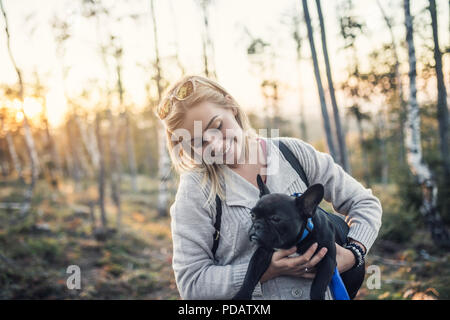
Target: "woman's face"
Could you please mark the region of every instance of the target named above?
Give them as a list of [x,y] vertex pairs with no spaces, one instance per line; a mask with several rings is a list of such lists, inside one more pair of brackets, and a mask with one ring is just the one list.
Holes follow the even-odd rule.
[[[197,157],[202,157],[205,162],[210,163],[214,162],[220,164],[225,164],[231,167],[235,167],[242,154],[243,144],[243,131],[237,122],[235,117],[237,113],[236,108],[225,107],[209,102],[205,101],[189,109],[181,126],[189,132],[189,142],[183,145],[183,149],[190,145]],[[189,150],[184,149],[189,153]]]

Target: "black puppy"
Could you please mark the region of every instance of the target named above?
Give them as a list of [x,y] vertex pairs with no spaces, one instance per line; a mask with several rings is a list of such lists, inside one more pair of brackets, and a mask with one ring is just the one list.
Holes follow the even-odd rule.
[[[318,242],[317,253],[323,246],[328,249],[327,253],[316,266],[316,274],[311,287],[310,296],[311,300],[324,300],[325,292],[332,278],[336,265],[336,250],[335,243],[343,245],[346,241],[349,228],[343,219],[333,214],[327,214],[317,208],[324,195],[324,187],[320,184],[316,184],[310,187],[299,197],[294,197],[279,193],[271,193],[262,180],[261,176],[257,174],[257,181],[260,191],[260,198],[252,210],[253,224],[249,231],[250,241],[256,241],[258,246],[249,263],[248,269],[241,289],[232,299],[237,300],[249,300],[256,285],[269,266],[275,249],[288,249],[296,245],[298,254],[303,254],[313,243]],[[364,265],[355,267],[341,274],[342,279],[352,300],[364,281],[365,270]],[[307,225],[308,218],[312,218],[313,228],[306,237],[300,241],[302,235]]]

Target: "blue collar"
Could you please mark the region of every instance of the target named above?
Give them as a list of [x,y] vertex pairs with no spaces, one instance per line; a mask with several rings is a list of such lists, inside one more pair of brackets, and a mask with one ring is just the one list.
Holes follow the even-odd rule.
[[312,218],[308,218],[307,221],[306,225],[300,238],[298,242],[298,243],[304,240],[308,235],[313,230],[314,226],[312,222]]

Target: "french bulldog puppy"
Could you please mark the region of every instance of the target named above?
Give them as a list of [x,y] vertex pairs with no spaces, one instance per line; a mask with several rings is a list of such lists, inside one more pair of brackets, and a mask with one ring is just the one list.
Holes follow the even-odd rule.
[[[349,228],[345,221],[337,215],[324,213],[318,206],[324,195],[324,187],[320,184],[311,185],[299,198],[279,193],[271,193],[262,180],[261,176],[257,174],[257,181],[260,191],[260,198],[251,211],[253,222],[249,232],[250,241],[256,241],[258,247],[250,260],[246,275],[242,286],[238,293],[234,296],[232,300],[250,300],[254,289],[260,279],[270,265],[272,256],[276,249],[288,249],[297,245],[297,252],[302,255],[313,243],[318,242],[317,253],[323,246],[328,249],[327,253],[316,266],[316,275],[312,283],[310,294],[311,300],[324,300],[327,287],[330,283],[336,266],[336,250],[335,243],[341,245],[345,244]],[[342,279],[351,299],[355,297],[364,279],[365,269],[364,264],[359,267],[355,267],[341,274]],[[313,227],[305,238],[300,241],[302,235],[307,225],[308,218],[312,219]]]

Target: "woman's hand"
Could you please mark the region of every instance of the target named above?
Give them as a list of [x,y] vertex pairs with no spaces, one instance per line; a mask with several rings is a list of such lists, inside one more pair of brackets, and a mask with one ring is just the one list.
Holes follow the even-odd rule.
[[356,261],[355,257],[351,250],[345,248],[341,246],[336,243],[336,258],[337,266],[339,273],[342,273],[352,268],[354,265]]
[[302,255],[295,257],[287,257],[297,251],[295,246],[287,250],[280,250],[273,253],[271,263],[266,271],[263,275],[260,280],[261,283],[281,275],[286,275],[310,278],[315,278],[314,267],[325,255],[328,249],[323,248],[314,255],[317,248],[317,243],[315,243]]

